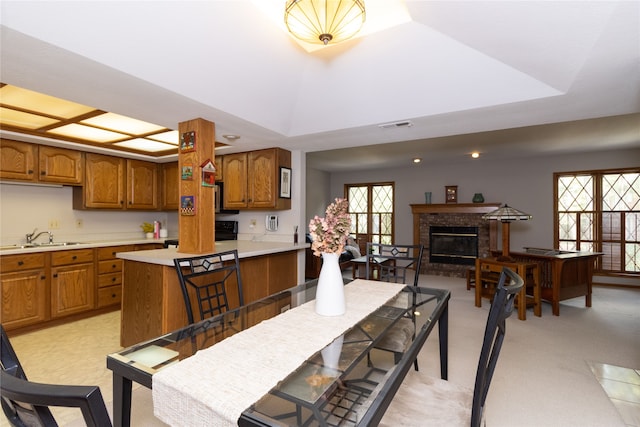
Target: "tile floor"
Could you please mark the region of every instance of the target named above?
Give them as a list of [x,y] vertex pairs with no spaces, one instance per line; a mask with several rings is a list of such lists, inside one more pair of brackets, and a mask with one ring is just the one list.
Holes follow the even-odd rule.
[[619,412],[627,426],[640,427],[640,369],[634,369],[593,362],[590,365],[592,371],[598,380],[605,392]]

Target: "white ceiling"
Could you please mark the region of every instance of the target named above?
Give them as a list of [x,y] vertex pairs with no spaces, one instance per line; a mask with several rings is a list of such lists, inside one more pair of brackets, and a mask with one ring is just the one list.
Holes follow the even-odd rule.
[[[282,29],[284,0],[176,1],[4,1],[0,2],[1,35],[0,81],[176,129],[179,122],[199,117],[215,122],[217,135],[234,134],[242,136],[227,152],[278,146],[306,151],[316,167],[331,170],[402,165],[419,156],[430,162],[463,157],[476,149],[486,155],[531,154],[640,147],[640,1],[468,1],[366,0],[367,24],[375,25],[391,15],[406,21],[364,36],[308,53]],[[378,124],[410,120],[414,126],[382,130]],[[608,117],[623,117],[539,127],[550,124]],[[346,153],[344,147],[363,147]]]

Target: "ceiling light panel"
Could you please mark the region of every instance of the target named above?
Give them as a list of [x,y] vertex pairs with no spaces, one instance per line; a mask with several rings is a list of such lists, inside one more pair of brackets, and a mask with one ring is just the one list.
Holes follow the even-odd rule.
[[164,127],[156,125],[143,121],[112,113],[106,113],[80,121],[80,123],[128,133],[132,135],[141,135],[159,131],[165,129]]
[[130,138],[130,136],[125,134],[99,129],[94,127],[77,124],[71,124],[48,130],[48,133],[79,139],[90,140],[88,141],[104,143]]
[[24,112],[2,107],[0,107],[0,124],[4,126],[14,126],[27,129],[36,129],[59,122],[59,120]]
[[62,118],[72,118],[95,110],[95,108],[90,107],[50,96],[10,85],[5,85],[0,90],[0,98],[3,105],[17,107],[21,109],[37,112],[45,112],[49,115]]
[[137,138],[135,139],[129,140],[116,143],[112,144],[115,146],[124,147],[141,151],[156,152],[172,150],[175,150],[176,146],[168,144],[143,138]]
[[147,136],[147,138],[157,141],[163,142],[177,146],[179,143],[179,135],[177,130],[173,130],[164,132]]

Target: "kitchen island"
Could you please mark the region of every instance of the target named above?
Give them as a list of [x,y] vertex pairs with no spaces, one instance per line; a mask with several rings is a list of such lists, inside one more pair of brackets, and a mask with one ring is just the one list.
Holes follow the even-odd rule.
[[[121,346],[126,347],[172,331],[187,325],[187,318],[179,282],[174,266],[173,259],[199,255],[180,252],[175,248],[117,253],[117,257],[124,260],[124,277],[122,293],[121,322]],[[276,292],[289,288],[297,284],[297,251],[303,251],[310,245],[276,242],[258,242],[242,240],[216,242],[215,252],[219,252],[237,249],[240,260],[240,269],[245,304],[265,297]],[[230,291],[228,296],[232,308],[239,305],[237,292]]]

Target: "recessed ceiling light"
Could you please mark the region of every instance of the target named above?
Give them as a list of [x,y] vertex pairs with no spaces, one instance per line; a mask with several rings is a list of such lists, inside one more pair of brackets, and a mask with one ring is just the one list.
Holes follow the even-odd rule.
[[221,135],[226,139],[232,141],[234,141],[240,138],[240,136],[239,135],[229,134],[223,134],[225,135]]
[[423,160],[420,158],[414,158],[413,161],[413,163],[419,163]]
[[475,159],[475,158],[479,158],[480,154],[479,152],[473,152],[471,155],[471,157]]

